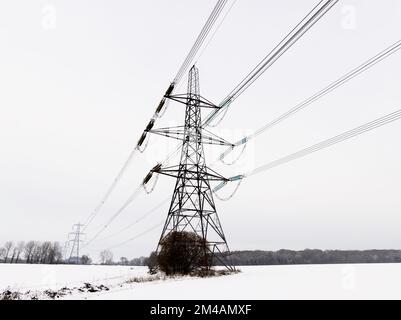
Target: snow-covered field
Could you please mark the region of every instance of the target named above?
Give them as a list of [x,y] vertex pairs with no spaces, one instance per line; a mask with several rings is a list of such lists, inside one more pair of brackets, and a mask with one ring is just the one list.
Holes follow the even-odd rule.
[[64,287],[77,288],[87,283],[106,286],[110,289],[97,292],[74,292],[63,297],[65,299],[177,299],[181,300],[190,299],[365,299],[401,299],[401,264],[366,264],[344,265],[312,265],[290,266],[254,266],[240,267],[242,273],[226,276],[207,278],[189,278],[185,277],[147,282],[133,282],[128,280],[147,278],[147,268],[141,267],[106,266],[42,265],[18,265],[0,264],[0,290],[9,289],[22,292],[27,291],[43,291],[47,289],[55,290]]
[[0,264],[0,292],[6,290],[22,292],[30,291],[39,292],[46,290],[58,290],[64,287],[73,288],[77,288],[82,287],[86,282],[95,285],[103,285],[111,288],[121,284],[135,277],[146,276],[147,268],[143,267],[108,266],[92,265],[85,266],[67,265],[47,265],[5,264]]

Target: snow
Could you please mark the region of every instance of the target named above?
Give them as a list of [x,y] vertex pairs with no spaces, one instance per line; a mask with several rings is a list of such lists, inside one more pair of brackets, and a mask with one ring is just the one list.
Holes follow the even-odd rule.
[[123,282],[134,276],[145,276],[148,268],[142,267],[111,266],[91,265],[84,266],[82,265],[54,265],[24,264],[0,264],[0,292],[8,288],[15,291],[32,290],[59,289],[64,286],[70,287],[75,286],[80,286],[87,282],[92,283],[100,283],[106,285],[111,285]]
[[302,265],[280,266],[248,266],[240,267],[241,273],[232,275],[208,278],[195,278],[183,277],[149,282],[133,283],[125,283],[134,277],[147,277],[147,267],[98,266],[85,266],[61,265],[55,266],[33,265],[6,265],[0,264],[0,288],[21,288],[38,290],[48,288],[59,289],[64,285],[69,287],[81,285],[85,282],[96,283],[109,286],[110,290],[92,293],[88,292],[81,293],[75,292],[62,298],[69,299],[174,299],[181,300],[194,299],[198,300],[211,299],[348,299],[401,299],[401,264],[365,264],[343,265]]
[[360,265],[317,265],[287,266],[263,266],[241,267],[242,273],[218,278],[194,279],[186,279],[156,283],[146,283],[118,290],[91,296],[92,299],[177,299],[181,300],[192,299],[198,300],[211,299],[264,299],[268,300],[274,299],[401,299],[401,264],[362,264]]

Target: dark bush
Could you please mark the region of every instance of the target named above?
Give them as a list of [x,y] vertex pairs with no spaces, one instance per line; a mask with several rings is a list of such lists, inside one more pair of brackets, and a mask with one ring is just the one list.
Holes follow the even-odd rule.
[[186,275],[198,270],[209,269],[211,265],[211,257],[205,241],[197,234],[190,232],[180,231],[182,232],[171,232],[161,243],[161,249],[159,254],[157,257],[157,262],[159,269],[169,275],[177,274]]

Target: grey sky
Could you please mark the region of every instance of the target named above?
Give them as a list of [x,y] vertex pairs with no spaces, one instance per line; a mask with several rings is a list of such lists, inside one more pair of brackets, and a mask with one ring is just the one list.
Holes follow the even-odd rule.
[[[64,240],[74,223],[85,220],[102,196],[132,149],[215,4],[214,0],[127,1],[3,0],[0,4],[0,151],[0,177],[1,211],[0,240]],[[401,180],[399,140],[401,124],[397,122],[350,141],[245,180],[231,202],[217,202],[218,211],[231,249],[294,249],[313,248],[332,249],[401,248],[400,188]],[[258,128],[396,41],[401,39],[401,3],[397,0],[342,0],[285,55],[233,104],[228,115],[216,131],[231,140]],[[246,159],[234,167],[216,166],[225,176],[231,176],[320,141],[401,108],[401,51],[257,139],[247,150]],[[213,40],[198,61],[202,95],[217,103],[285,36],[318,1],[314,0],[294,1],[238,0]],[[88,230],[88,238],[115,212],[148,172],[176,143],[161,137],[151,137],[150,149],[134,161],[115,193]],[[140,196],[101,237],[106,236],[132,222],[172,193],[174,181],[162,176],[153,194]],[[95,242],[87,250],[95,259],[99,249],[115,245],[163,221],[167,213],[167,204],[148,218],[117,237]],[[140,256],[154,249],[162,227],[115,250],[115,256]],[[184,110],[180,104],[172,104],[157,126],[182,125]],[[207,148],[207,159],[212,163],[220,147]],[[232,188],[228,187],[221,194],[229,194]],[[180,91],[185,90],[185,79]]]

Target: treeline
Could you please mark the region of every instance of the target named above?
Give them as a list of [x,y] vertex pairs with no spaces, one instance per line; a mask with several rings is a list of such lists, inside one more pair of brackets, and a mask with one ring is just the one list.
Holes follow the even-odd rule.
[[15,243],[10,241],[4,244],[0,249],[0,262],[5,263],[19,263],[42,264],[56,264],[63,263],[63,259],[62,248],[58,242],[43,241],[45,242],[34,241],[22,242]]
[[[277,251],[247,250],[249,251],[232,251],[229,257],[232,264],[237,266],[256,265],[286,265],[309,264],[341,264],[364,263],[401,263],[401,250],[327,250],[309,249],[298,251],[282,249]],[[131,260],[129,264],[132,265],[144,266],[148,265],[149,258],[140,258]],[[214,262],[219,265],[218,259]]]
[[401,263],[401,250],[365,250],[361,251],[355,250],[314,250],[308,249],[300,251],[284,250],[285,249],[277,251],[235,251],[231,252],[230,259],[233,264],[238,266],[251,265],[281,265],[304,264],[332,264],[355,263]]
[[[236,266],[255,265],[285,265],[308,264],[329,264],[362,263],[401,263],[401,250],[328,250],[308,249],[300,251],[288,250],[283,249],[276,251],[264,251],[260,250],[250,251],[232,251],[230,257],[231,263]],[[59,243],[47,241],[42,242],[38,241],[20,242],[15,243],[10,241],[0,247],[0,263],[19,263],[42,264],[62,264],[66,263],[91,264],[92,262],[91,258],[85,255],[79,258],[63,259],[62,249]],[[143,257],[131,259],[122,256],[117,262],[113,261],[113,254],[110,250],[105,250],[100,253],[100,264],[113,265],[140,266],[147,266],[149,263],[149,257]]]
[[[92,264],[92,259],[87,255],[83,255],[79,257],[73,256],[64,258],[62,248],[58,242],[43,241],[43,242],[38,241],[18,242],[8,241],[2,246],[0,246],[0,263],[5,263],[18,264],[22,263],[33,264],[74,264],[87,265]],[[99,259],[99,264],[107,265],[141,266],[146,265],[147,257],[135,258],[131,260],[122,256],[118,262],[113,261],[113,253],[109,250],[104,250],[100,252]]]

